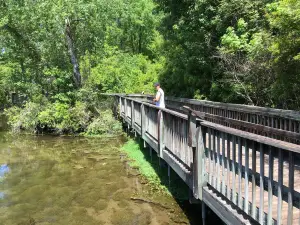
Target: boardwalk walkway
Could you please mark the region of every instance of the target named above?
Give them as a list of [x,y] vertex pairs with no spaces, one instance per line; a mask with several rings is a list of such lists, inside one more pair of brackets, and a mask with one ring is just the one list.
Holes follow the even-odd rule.
[[[195,198],[201,200],[202,204],[210,207],[226,224],[282,224],[295,225],[300,223],[300,113],[295,111],[288,111],[275,109],[183,99],[166,98],[167,109],[161,109],[150,103],[151,96],[129,95],[114,95],[116,100],[115,111],[119,110],[119,115],[127,126],[143,138],[146,144],[158,153],[159,157],[165,161],[189,186]],[[203,211],[203,220],[205,223],[205,211]]]

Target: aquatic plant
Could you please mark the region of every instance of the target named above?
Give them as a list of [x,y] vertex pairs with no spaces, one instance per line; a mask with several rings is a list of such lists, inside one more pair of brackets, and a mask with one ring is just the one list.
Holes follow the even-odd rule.
[[140,143],[135,140],[130,138],[121,149],[122,151],[126,152],[127,156],[130,161],[129,163],[131,167],[138,168],[142,176],[147,182],[153,192],[157,193],[166,194],[174,197],[178,199],[188,199],[188,189],[186,185],[182,181],[175,172],[172,172],[170,178],[170,183],[166,167],[160,167],[158,158],[154,153],[151,160],[151,158],[148,151],[143,150]]

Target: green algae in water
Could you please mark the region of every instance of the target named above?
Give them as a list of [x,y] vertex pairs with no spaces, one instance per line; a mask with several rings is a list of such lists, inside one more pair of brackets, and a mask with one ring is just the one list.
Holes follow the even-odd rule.
[[173,172],[171,175],[171,181],[169,187],[169,177],[167,176],[168,172],[164,169],[159,167],[158,157],[153,154],[152,160],[150,157],[148,151],[143,150],[138,142],[133,139],[129,139],[126,143],[122,148],[122,151],[126,152],[127,155],[130,160],[130,166],[134,168],[138,168],[141,174],[146,180],[152,190],[151,192],[155,193],[159,192],[164,195],[165,194],[170,196],[174,196],[175,198],[187,200],[188,198],[188,188],[186,184],[178,176],[178,175]]

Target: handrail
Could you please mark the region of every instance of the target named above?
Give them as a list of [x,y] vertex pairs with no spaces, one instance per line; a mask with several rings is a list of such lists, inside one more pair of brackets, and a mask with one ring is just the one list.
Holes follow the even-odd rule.
[[287,110],[271,108],[256,106],[228,103],[216,102],[204,100],[189,99],[183,98],[166,97],[166,100],[174,101],[183,103],[187,103],[195,105],[211,106],[212,107],[221,108],[229,110],[232,110],[240,112],[249,112],[259,114],[270,114],[270,115],[293,119],[300,121],[300,113],[299,111]]
[[171,110],[164,108],[159,107],[153,104],[148,103],[148,102],[136,100],[129,97],[124,97],[125,99],[129,99],[135,102],[143,104],[156,109],[166,112],[173,115],[181,118],[187,120],[188,118],[188,116],[182,113],[181,113]]
[[238,137],[244,138],[250,140],[251,140],[264,144],[278,148],[279,148],[297,153],[300,153],[300,146],[295,144],[290,143],[278,140],[275,140],[271,138],[243,131],[213,123],[206,121],[202,121],[201,124],[203,126],[215,129],[219,131],[234,135]]
[[[296,111],[267,108],[235,104],[231,104],[199,100],[175,98],[171,97],[167,97],[165,98],[167,108],[184,114],[185,110],[183,107],[188,107],[198,113],[205,113],[205,119],[211,122],[242,130],[276,139],[298,144],[300,144],[300,112]],[[141,98],[150,100],[151,96],[147,95],[123,95],[124,97],[128,97],[133,99],[137,98]]]
[[[194,105],[204,106],[208,106],[230,110],[247,113],[248,112],[254,113],[262,115],[263,114],[267,114],[280,117],[292,119],[299,121],[300,121],[300,111],[288,110],[264,107],[248,105],[238,104],[228,103],[216,102],[205,100],[190,99],[184,98],[179,98],[167,96],[165,98],[166,101],[172,101],[182,103],[188,103]],[[106,94],[104,95],[117,96],[139,97],[153,97],[153,95],[147,94],[148,95],[138,94],[115,94],[111,93],[113,94]]]

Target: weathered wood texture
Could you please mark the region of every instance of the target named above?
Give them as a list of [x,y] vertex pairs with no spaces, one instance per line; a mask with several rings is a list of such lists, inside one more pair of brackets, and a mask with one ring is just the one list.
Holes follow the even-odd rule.
[[[117,95],[120,106],[120,114],[124,121],[141,135],[151,148],[158,152],[159,157],[165,160],[193,191],[194,196],[204,201],[215,201],[209,205],[213,208],[223,210],[227,212],[227,204],[232,205],[237,209],[229,217],[234,224],[238,219],[236,213],[238,212],[261,224],[300,224],[300,145],[281,140],[277,140],[272,138],[226,126],[202,119],[197,122],[192,112],[185,114],[167,109],[159,108],[142,100]],[[221,202],[213,196],[207,196],[211,191],[203,191],[206,186],[212,188],[214,195],[223,197]],[[225,205],[222,209],[219,207],[222,201]],[[245,224],[242,218],[238,224]]]
[[[255,141],[226,133],[210,128],[206,134],[206,148],[210,157],[206,158],[205,168],[209,177],[209,184],[247,214],[251,216],[262,224],[288,224],[288,217],[292,215],[293,224],[299,224],[300,220],[299,216],[300,190],[300,169],[289,164],[293,163],[291,159],[298,160],[297,166],[299,163],[299,154],[259,143]],[[218,152],[218,149],[224,149],[224,151]],[[220,190],[220,186],[225,188]],[[287,211],[290,207],[290,212]],[[219,146],[217,148],[212,146]]]
[[176,109],[181,111],[183,106],[187,106],[197,111],[205,113],[205,120],[220,124],[226,126],[261,135],[266,136],[285,141],[300,144],[300,112],[288,110],[283,110],[242,105],[221,103],[215,102],[184,99],[172,98],[168,97],[165,104],[172,109]]

